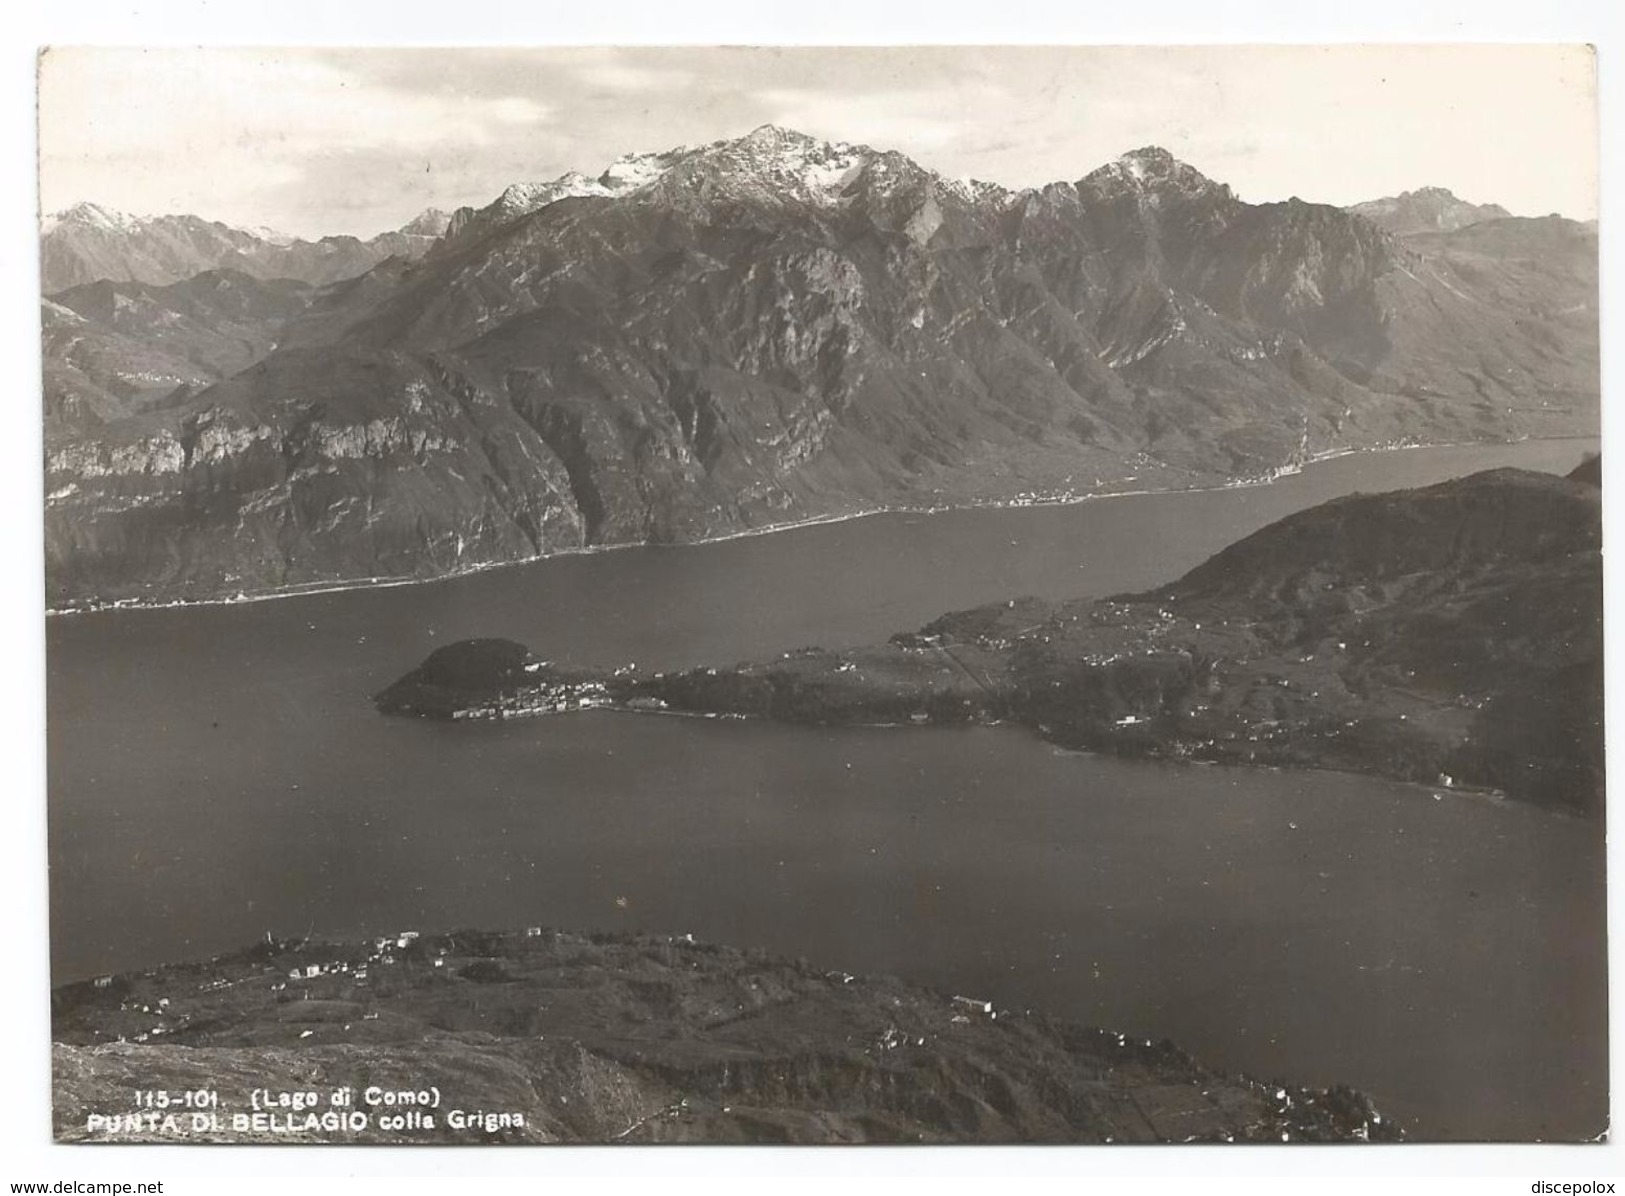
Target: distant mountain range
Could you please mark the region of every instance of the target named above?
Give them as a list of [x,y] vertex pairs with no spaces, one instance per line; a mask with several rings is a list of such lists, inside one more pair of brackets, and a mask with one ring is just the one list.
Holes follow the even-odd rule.
[[1425,187],[1398,195],[1352,205],[1345,210],[1364,217],[1390,232],[1402,236],[1420,232],[1447,232],[1485,221],[1509,218],[1512,214],[1497,204],[1475,205],[1459,199],[1446,188]]
[[291,278],[317,285],[359,275],[390,256],[419,257],[443,234],[451,218],[432,208],[399,229],[364,240],[348,236],[330,236],[311,242],[263,229],[243,229],[189,215],[137,217],[86,202],[43,220],[41,242],[41,289],[47,296],[74,286],[103,281],[170,285],[211,269],[231,269],[262,279]]
[[[1506,218],[1399,237],[1360,213],[1298,201],[1253,205],[1156,147],[1131,152],[1076,181],[1023,190],[943,178],[900,155],[767,126],[737,140],[621,159],[600,175],[513,186],[487,208],[454,212],[437,241],[414,232],[417,261],[397,252],[348,280],[308,273],[268,288],[272,242],[170,286],[72,288],[47,303],[48,577],[52,604],[225,595],[352,578],[423,577],[592,544],[680,541],[886,506],[933,506],[1259,478],[1337,449],[1596,432],[1599,420],[1596,229],[1559,218]],[[150,223],[99,228],[96,244],[144,243]]]

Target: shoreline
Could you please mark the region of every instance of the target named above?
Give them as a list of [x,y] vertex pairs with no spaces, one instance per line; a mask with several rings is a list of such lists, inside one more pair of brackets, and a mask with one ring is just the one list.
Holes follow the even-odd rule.
[[1551,817],[1588,824],[1595,821],[1573,810],[1518,801],[1496,787],[1454,782],[1450,785],[1407,779],[1375,771],[1321,764],[1287,764],[1154,752],[1143,754],[1065,745],[1019,719],[998,718],[957,723],[931,722],[793,722],[752,714],[667,708],[642,708],[616,703],[561,712],[540,709],[475,715],[443,721],[467,727],[500,727],[547,718],[590,715],[657,717],[720,722],[737,722],[838,731],[900,731],[915,732],[975,729],[1020,731],[1059,757],[1075,757],[1179,769],[1208,768],[1245,772],[1250,770],[1304,774],[1324,773],[1383,781],[1415,794],[1416,799],[1444,800],[1446,795],[1503,807],[1509,805],[1536,810]]
[[1155,495],[1201,495],[1264,487],[1300,474],[1312,466],[1352,456],[1463,448],[1496,448],[1529,443],[1600,442],[1600,435],[1571,435],[1499,441],[1475,441],[1338,448],[1312,454],[1299,463],[1281,466],[1268,475],[1234,480],[1217,485],[1162,489],[1110,490],[1054,497],[976,501],[938,505],[887,505],[733,531],[678,543],[660,544],[633,542],[560,548],[517,560],[484,562],[429,576],[392,576],[313,581],[227,597],[156,600],[129,598],[78,608],[45,607],[46,619],[96,615],[114,612],[157,611],[187,608],[234,606],[352,591],[379,590],[452,581],[492,571],[530,565],[549,560],[629,550],[701,547],[885,515],[936,515],[950,512],[1079,506],[1090,502]]

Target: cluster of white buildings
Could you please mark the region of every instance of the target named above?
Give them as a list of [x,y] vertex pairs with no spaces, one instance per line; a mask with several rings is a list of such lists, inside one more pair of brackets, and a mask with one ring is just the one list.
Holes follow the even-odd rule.
[[[305,963],[288,970],[287,980],[310,980],[330,976],[346,977],[357,983],[366,983],[369,977],[369,968],[374,965],[392,965],[397,962],[396,953],[407,949],[422,936],[418,931],[406,930],[395,935],[375,938],[372,943],[372,949],[364,961],[356,963],[344,960],[336,960],[318,963]],[[442,949],[434,955],[430,961],[435,968],[444,967],[446,955]]]
[[504,697],[491,705],[459,709],[453,712],[453,720],[478,718],[501,719],[614,707],[615,703],[610,696],[605,683],[597,680],[571,681],[554,679],[536,684],[516,694]]

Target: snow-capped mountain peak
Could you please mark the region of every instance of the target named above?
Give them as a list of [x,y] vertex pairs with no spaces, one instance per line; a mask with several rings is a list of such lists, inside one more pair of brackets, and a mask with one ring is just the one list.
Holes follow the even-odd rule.
[[739,137],[660,151],[628,153],[612,161],[595,179],[573,171],[547,183],[517,183],[482,210],[464,209],[452,219],[450,237],[461,239],[470,233],[482,233],[571,196],[618,198],[660,196],[664,201],[685,202],[722,193],[774,206],[789,204],[825,208],[843,203],[855,181],[868,170],[879,189],[890,190],[910,180],[934,179],[942,191],[972,200],[1007,194],[991,183],[945,181],[899,154],[883,154],[867,146],[840,141],[827,142],[792,129],[767,123]]
[[135,235],[151,228],[172,228],[180,226],[202,227],[206,226],[249,237],[273,246],[285,247],[296,243],[299,239],[270,228],[231,225],[197,216],[180,214],[157,216],[137,215],[92,202],[83,201],[69,208],[43,216],[41,220],[41,236],[48,236],[59,229],[76,228],[107,234]]
[[586,196],[603,196],[611,193],[603,184],[573,170],[550,182],[538,183],[516,183],[505,189],[492,206],[504,214],[516,216],[525,214],[564,198]]
[[1199,171],[1178,159],[1167,150],[1157,146],[1146,146],[1127,153],[1087,175],[1081,186],[1105,196],[1129,193],[1143,195],[1148,193],[1165,194],[1171,192],[1187,196],[1202,194],[1218,186]]
[[148,218],[137,216],[90,202],[85,201],[42,218],[42,232],[47,234],[63,224],[73,224],[88,228],[111,232],[129,233],[138,229],[148,222]]
[[725,192],[772,204],[793,203],[825,207],[838,202],[859,171],[882,156],[868,147],[842,142],[825,142],[799,132],[774,125],[764,125],[739,138],[721,140],[699,147],[674,150],[664,154],[634,155],[618,161],[602,179],[614,183],[617,194],[644,193],[658,186],[669,199],[684,191]]
[[624,155],[610,164],[596,180],[606,194],[625,194],[642,189],[660,178],[674,165],[690,152],[684,147],[661,153],[635,153]]

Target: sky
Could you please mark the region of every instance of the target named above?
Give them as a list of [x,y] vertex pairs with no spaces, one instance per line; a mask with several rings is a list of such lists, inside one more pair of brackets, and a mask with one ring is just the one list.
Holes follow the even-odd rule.
[[1584,45],[1433,45],[1400,46],[1017,47],[426,49],[52,48],[42,56],[39,73],[40,202],[46,213],[86,200],[143,216],[177,211],[309,237],[339,232],[367,236],[404,223],[425,208],[486,204],[513,181],[545,181],[573,168],[595,176],[619,155],[739,136],[766,122],[903,153],[944,174],[1021,186],[1076,179],[1131,148],[1158,144],[1255,203],[1292,197],[1342,205],[1433,184],[1522,215],[1597,216],[1595,57]]

